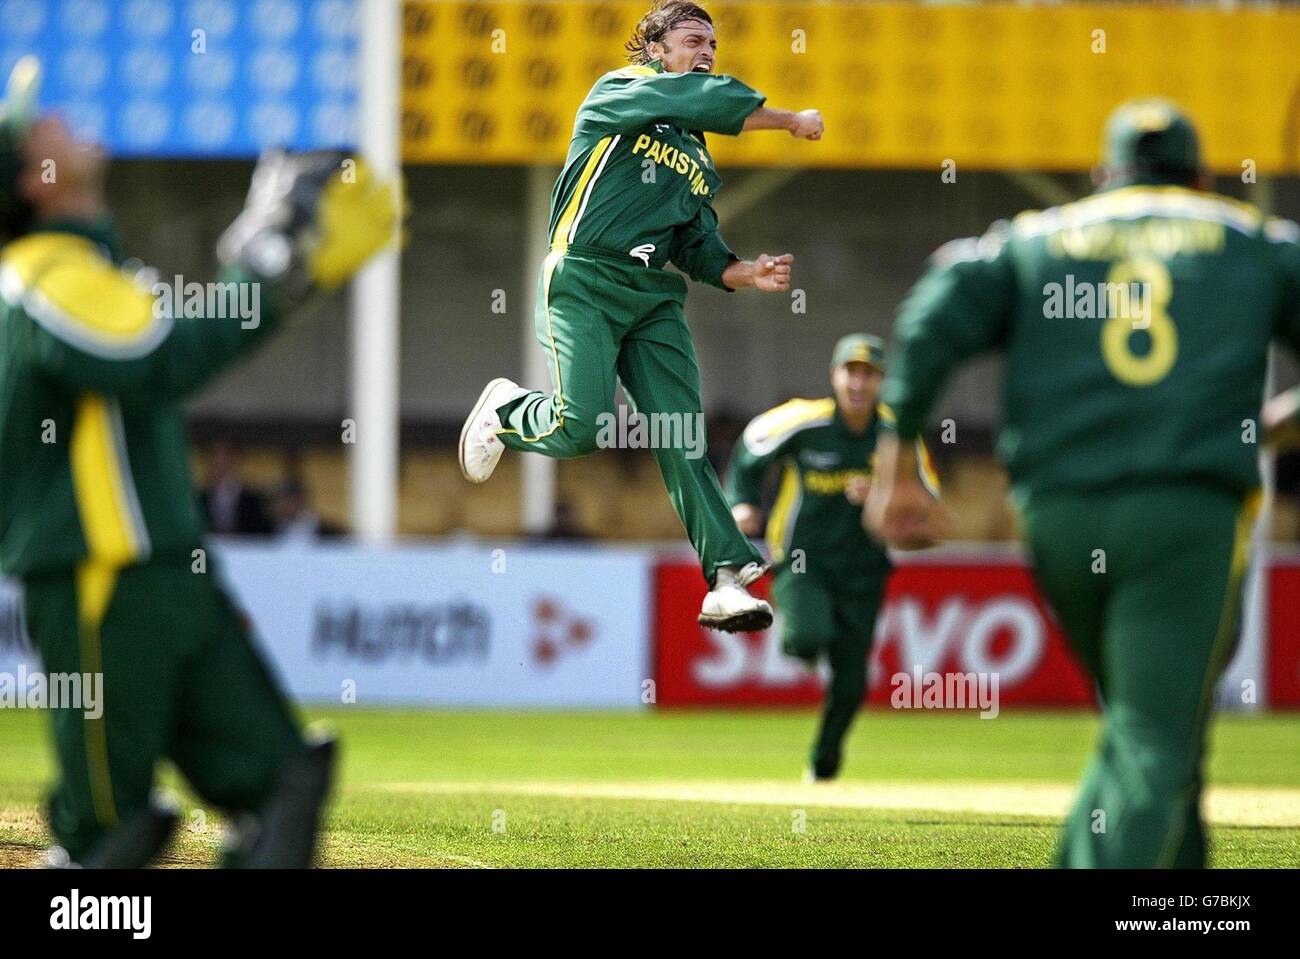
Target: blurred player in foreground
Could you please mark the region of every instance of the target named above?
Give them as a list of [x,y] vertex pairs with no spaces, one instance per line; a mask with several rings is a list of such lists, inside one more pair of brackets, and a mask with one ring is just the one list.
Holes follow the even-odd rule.
[[[38,68],[28,57],[15,70],[0,126],[0,221],[7,240],[0,257],[0,568],[23,581],[27,626],[48,675],[103,675],[99,715],[74,703],[51,704],[60,779],[47,805],[50,829],[61,848],[51,851],[50,863],[94,867],[141,867],[158,855],[174,828],[177,813],[151,797],[156,764],[170,758],[203,799],[233,816],[223,862],[240,866],[299,867],[310,866],[333,763],[333,740],[304,737],[202,549],[202,528],[189,475],[180,402],[261,344],[313,289],[338,286],[394,234],[393,191],[375,182],[360,164],[340,172],[340,156],[273,154],[258,165],[245,209],[219,242],[223,299],[202,298],[179,312],[151,294],[147,273],[129,274],[104,198],[106,161],[98,147],[75,140],[60,118],[32,116]],[[259,304],[251,315],[230,306],[239,302]]]
[[704,131],[735,135],[749,130],[777,129],[808,140],[820,139],[824,125],[817,111],[791,112],[763,107],[764,97],[733,77],[712,75],[717,45],[710,16],[694,3],[672,2],[657,5],[642,20],[628,46],[634,65],[600,77],[578,111],[568,157],[552,196],[549,252],[542,269],[535,322],[538,338],[548,352],[553,393],[529,391],[504,378],[489,381],[464,424],[459,449],[462,472],[471,483],[487,481],[506,447],[566,459],[598,449],[602,417],[613,411],[617,376],[640,413],[649,417],[671,416],[701,431],[698,447],[676,442],[655,444],[655,454],[671,501],[701,561],[709,587],[699,622],[727,631],[763,629],[771,622],[771,607],[745,589],[765,572],[760,555],[737,529],[713,469],[701,454],[703,422],[697,358],[683,309],[687,286],[682,276],[663,269],[671,262],[693,279],[729,291],[744,287],[777,293],[789,290],[792,255],[760,256],[751,262],[738,259],[722,241],[711,199],[722,185],[705,145]]
[[1109,119],[1098,193],[1079,201],[996,225],[985,236],[944,246],[899,311],[896,351],[881,394],[896,416],[867,505],[872,528],[887,541],[907,534],[932,505],[914,479],[911,445],[952,368],[975,354],[996,349],[1005,353],[1005,423],[999,443],[1040,586],[1059,616],[1069,641],[1098,686],[1105,720],[1097,751],[1067,822],[1058,861],[1070,867],[1196,867],[1206,863],[1206,841],[1199,809],[1207,723],[1216,681],[1236,646],[1242,584],[1260,495],[1254,425],[1260,417],[1268,347],[1273,338],[1300,349],[1300,233],[1294,223],[1263,217],[1255,207],[1206,191],[1194,125],[1170,103],[1147,100],[1124,104]]
[[1278,448],[1280,452],[1300,450],[1300,385],[1272,398],[1265,406],[1261,418],[1262,424],[1267,432],[1268,442]]
[[[834,347],[831,365],[832,397],[818,400],[794,399],[755,418],[744,431],[728,472],[728,492],[739,528],[752,537],[763,528],[759,504],[765,476],[775,462],[783,464],[782,482],[767,523],[767,539],[775,573],[772,593],[782,617],[783,650],[814,668],[824,655],[831,670],[820,727],[812,750],[808,775],[813,780],[833,780],[841,767],[843,742],[866,693],[868,656],[892,563],[884,547],[865,532],[862,509],[871,479],[871,464],[881,420],[878,396],[884,371],[883,342],[867,333],[844,336]],[[942,509],[929,513],[930,530],[910,532],[907,543],[894,544],[914,549],[933,545],[940,535]],[[931,495],[938,496],[938,483],[922,441],[916,440],[919,480]]]

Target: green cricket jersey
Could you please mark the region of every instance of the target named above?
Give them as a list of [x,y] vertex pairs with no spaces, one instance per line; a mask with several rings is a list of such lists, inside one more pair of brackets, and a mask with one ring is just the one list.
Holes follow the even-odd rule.
[[[182,418],[177,404],[269,334],[279,324],[267,283],[261,286],[257,327],[243,328],[241,317],[169,316],[173,311],[155,308],[153,291],[124,271],[115,233],[107,223],[52,225],[8,243],[0,253],[0,571],[12,575],[71,569],[87,558],[116,568],[158,557],[188,558],[203,533],[190,480]],[[232,271],[222,276],[224,282],[252,282],[252,276]],[[187,300],[183,313],[198,313]]]
[[[781,485],[768,517],[766,538],[773,563],[789,563],[799,549],[810,567],[849,570],[888,570],[891,565],[884,547],[866,533],[862,520],[862,504],[854,504],[844,495],[851,478],[871,478],[878,431],[886,412],[881,409],[861,435],[851,432],[841,417],[834,398],[794,399],[751,420],[737,445],[727,477],[728,496],[733,504],[759,504],[767,471],[775,462],[782,465]],[[918,456],[923,482],[938,496],[938,480],[923,442],[917,440]]]
[[665,73],[659,60],[649,65],[629,67],[607,73],[596,82],[578,111],[566,163],[553,191],[549,229],[551,250],[588,247],[636,260],[660,270],[670,261],[693,279],[725,289],[720,274],[735,257],[718,234],[718,220],[710,201],[722,185],[705,144],[703,131],[738,135],[747,116],[764,103],[765,97],[732,77],[697,73]]
[[1300,350],[1300,230],[1293,222],[1263,217],[1255,207],[1215,194],[1173,186],[1136,185],[1098,193],[1082,200],[996,225],[982,238],[951,242],[934,255],[930,268],[899,309],[894,353],[882,392],[903,439],[917,435],[954,364],[992,348],[1005,352],[1004,417],[998,446],[1019,499],[1055,489],[1101,489],[1132,481],[1193,479],[1242,492],[1259,486],[1256,429],[1265,382],[1267,347],[1275,337]]

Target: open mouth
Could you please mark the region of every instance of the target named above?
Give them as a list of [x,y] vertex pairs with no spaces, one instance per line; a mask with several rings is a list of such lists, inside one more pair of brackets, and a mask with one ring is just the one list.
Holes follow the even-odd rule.
[[696,65],[692,68],[692,72],[710,73],[712,69],[712,64],[705,62],[703,62]]

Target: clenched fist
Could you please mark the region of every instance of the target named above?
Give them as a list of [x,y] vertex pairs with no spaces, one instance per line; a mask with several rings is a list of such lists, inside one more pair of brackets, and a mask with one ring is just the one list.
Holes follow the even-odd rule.
[[754,261],[753,284],[756,289],[767,292],[784,292],[790,289],[791,266],[794,259],[792,253],[775,256],[760,254]]
[[824,124],[819,110],[809,109],[795,113],[794,121],[790,131],[793,136],[814,141],[821,139],[824,131]]

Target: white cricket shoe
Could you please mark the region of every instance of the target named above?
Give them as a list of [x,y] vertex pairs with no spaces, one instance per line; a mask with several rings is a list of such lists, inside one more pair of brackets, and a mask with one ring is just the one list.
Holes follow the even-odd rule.
[[470,483],[481,484],[491,476],[504,450],[504,445],[496,434],[503,426],[496,412],[498,408],[511,400],[528,392],[507,378],[495,378],[487,384],[465,422],[460,435],[458,454],[462,474]]
[[770,626],[773,619],[772,608],[768,603],[751,595],[745,587],[757,581],[768,569],[767,564],[749,563],[744,568],[724,567],[717,572],[714,587],[706,596],[697,623],[723,632],[745,632],[761,630]]

